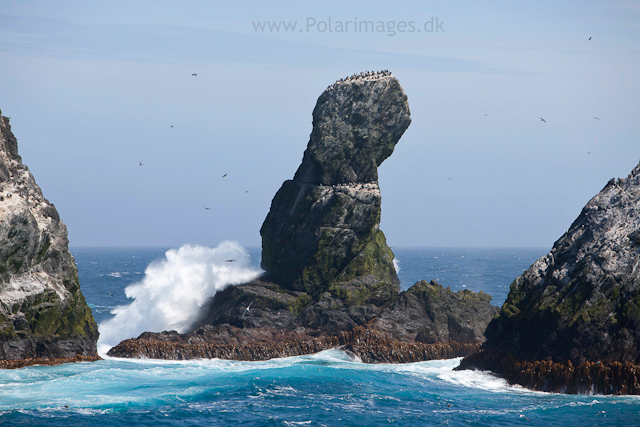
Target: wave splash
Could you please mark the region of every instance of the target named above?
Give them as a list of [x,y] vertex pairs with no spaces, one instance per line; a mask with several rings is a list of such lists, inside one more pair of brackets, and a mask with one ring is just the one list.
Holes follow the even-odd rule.
[[134,300],[130,305],[116,308],[111,312],[116,316],[99,324],[100,337],[98,343],[98,351],[103,357],[109,349],[125,339],[137,336],[145,331],[158,332],[166,330],[174,330],[183,333],[195,320],[200,308],[209,297],[229,285],[238,284],[252,280],[261,274],[260,270],[248,268],[248,254],[237,242],[225,241],[215,248],[187,245],[167,251],[163,260],[151,263],[145,270],[145,274],[141,282],[128,286],[125,290],[126,297]]

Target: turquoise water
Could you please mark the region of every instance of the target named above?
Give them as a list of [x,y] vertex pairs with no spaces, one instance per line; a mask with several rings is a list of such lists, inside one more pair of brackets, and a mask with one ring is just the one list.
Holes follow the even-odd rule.
[[[450,425],[498,426],[527,425],[563,426],[570,425],[630,426],[640,425],[640,399],[635,397],[568,395],[533,392],[509,386],[505,382],[486,373],[468,371],[454,372],[458,359],[397,365],[390,364],[368,365],[354,361],[338,350],[330,350],[314,355],[255,362],[208,360],[182,362],[109,359],[97,362],[0,371],[0,425],[95,426],[216,426],[240,424],[250,426],[362,426],[395,425],[405,426]],[[435,279],[455,290],[464,289],[482,290],[494,296],[494,303],[501,304],[513,278],[544,253],[544,249],[406,249],[394,249],[399,262],[403,289],[416,278]],[[99,322],[108,320],[112,308],[130,302],[124,295],[125,287],[141,280],[149,263],[163,257],[163,249],[76,249],[71,250],[78,263],[83,291]],[[249,250],[251,263],[257,263],[259,251]]]

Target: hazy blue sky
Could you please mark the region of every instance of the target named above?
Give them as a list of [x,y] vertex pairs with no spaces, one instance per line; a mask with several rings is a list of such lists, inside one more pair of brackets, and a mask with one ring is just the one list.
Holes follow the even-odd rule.
[[[311,112],[320,93],[336,79],[364,70],[390,69],[408,94],[413,121],[392,155],[380,168],[383,201],[382,228],[391,246],[550,246],[570,225],[586,202],[613,177],[626,176],[640,159],[640,1],[502,1],[232,2],[129,2],[3,1],[0,11],[0,108],[10,119],[23,159],[68,226],[71,245],[178,246],[187,243],[215,246],[227,238],[248,246],[260,245],[259,229],[277,189],[298,167],[311,130]],[[338,21],[383,21],[385,32],[321,32],[330,17],[334,27]],[[295,32],[256,32],[253,24],[270,20],[296,22]],[[417,31],[391,34],[401,21],[412,24]],[[425,32],[423,24],[437,18],[439,32]]]

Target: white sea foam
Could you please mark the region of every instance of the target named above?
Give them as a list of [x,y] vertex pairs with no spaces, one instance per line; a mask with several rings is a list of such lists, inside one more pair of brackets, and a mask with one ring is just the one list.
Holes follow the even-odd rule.
[[396,257],[395,259],[394,257],[393,261],[393,265],[395,269],[396,273],[399,273],[401,268],[400,267],[399,262]]
[[178,249],[172,249],[166,252],[164,260],[150,264],[147,268],[142,281],[126,288],[125,295],[134,300],[130,305],[116,308],[111,312],[116,316],[99,325],[100,337],[98,344],[99,353],[103,355],[113,346],[125,339],[137,336],[144,331],[158,332],[165,330],[175,330],[183,333],[193,322],[204,302],[218,291],[231,284],[237,284],[251,280],[260,274],[259,270],[248,268],[248,257],[244,249],[236,242],[225,241],[216,248],[186,245]]

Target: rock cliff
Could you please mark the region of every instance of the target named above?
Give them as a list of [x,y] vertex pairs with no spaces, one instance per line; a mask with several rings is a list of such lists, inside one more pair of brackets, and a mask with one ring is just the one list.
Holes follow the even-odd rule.
[[376,169],[391,153],[410,122],[407,98],[395,77],[387,72],[359,74],[336,82],[321,95],[313,112],[313,130],[301,164],[293,179],[285,182],[272,201],[271,209],[261,229],[263,241],[262,267],[267,271],[260,279],[219,291],[203,308],[199,319],[185,335],[176,332],[146,333],[137,338],[124,341],[109,351],[109,356],[178,359],[201,357],[218,357],[245,360],[255,360],[311,353],[339,345],[367,362],[408,362],[469,355],[484,341],[483,331],[498,309],[489,305],[490,296],[465,291],[456,294],[435,283],[420,282],[399,296],[399,282],[393,263],[393,255],[379,229],[381,202]]
[[[90,360],[97,357],[96,344],[98,336],[97,326],[80,290],[78,275],[74,260],[68,249],[67,230],[53,204],[44,198],[33,177],[18,154],[17,141],[13,134],[7,117],[0,116],[0,360],[51,359]],[[19,360],[10,366],[20,366]]]
[[[487,340],[481,352],[463,361],[461,368],[491,369],[511,380],[537,389],[575,392],[594,391],[602,393],[640,393],[640,376],[628,373],[640,371],[640,246],[640,164],[625,179],[611,180],[598,195],[589,201],[571,227],[554,245],[549,254],[535,262],[530,268],[514,281],[498,317],[489,324],[486,332]],[[588,375],[608,369],[617,372],[627,372],[621,377],[630,378],[631,383],[614,382],[612,373],[606,381],[597,381]]]

